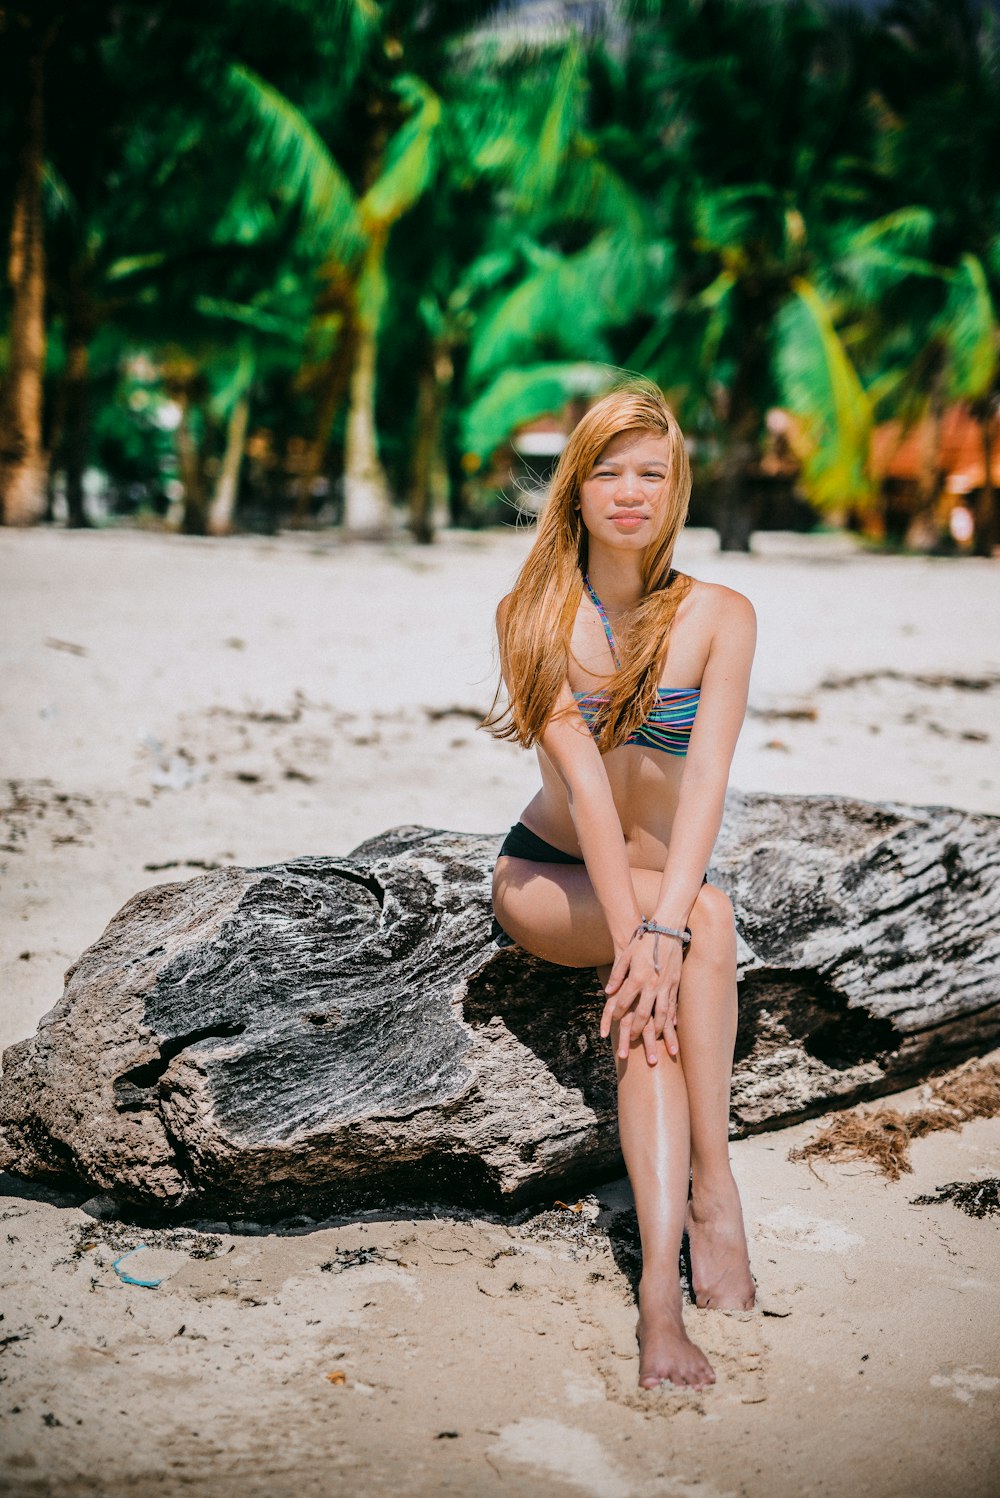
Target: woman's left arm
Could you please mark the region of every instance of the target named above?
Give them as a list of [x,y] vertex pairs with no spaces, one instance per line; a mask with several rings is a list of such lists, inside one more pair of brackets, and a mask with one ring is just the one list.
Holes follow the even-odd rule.
[[751,665],[756,641],[756,621],[751,603],[741,595],[726,588],[720,600],[718,616],[702,680],[699,703],[692,730],[655,911],[646,914],[656,922],[679,930],[686,926],[701,885],[721,824],[731,763],[746,710]]
[[[756,633],[754,610],[747,599],[730,589],[719,589],[710,645],[668,845],[667,855],[655,908],[641,913],[657,924],[680,932],[687,924],[721,825],[730,766],[745,712]],[[649,1064],[656,1065],[656,1041],[661,1035],[672,1058],[679,1054],[675,1023],[682,954],[680,944],[668,939],[652,979],[649,973],[649,939],[636,935],[627,949],[618,955],[604,992],[609,996],[601,1020],[601,1035],[609,1036],[613,1021],[619,1021],[617,1056],[625,1060],[634,1036],[642,1035]],[[639,956],[637,946],[648,948]]]

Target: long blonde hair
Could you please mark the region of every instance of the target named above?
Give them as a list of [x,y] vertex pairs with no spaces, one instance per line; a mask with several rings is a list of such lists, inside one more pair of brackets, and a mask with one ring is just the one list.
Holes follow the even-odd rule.
[[656,706],[658,681],[674,616],[692,581],[672,571],[671,562],[676,539],[687,516],[691,487],[690,465],[681,430],[660,389],[650,381],[636,379],[606,395],[586,413],[571,434],[557,464],[532,547],[515,582],[500,628],[501,663],[508,690],[508,707],[498,709],[502,680],[482,725],[496,737],[532,746],[545,729],[567,670],[572,632],[582,595],[588,537],[579,506],[581,486],[613,437],[625,432],[651,432],[669,439],[667,495],[658,532],[642,557],[643,596],[630,612],[620,640],[622,667],[611,677],[607,701],[602,703],[592,725],[602,753],[624,742]]

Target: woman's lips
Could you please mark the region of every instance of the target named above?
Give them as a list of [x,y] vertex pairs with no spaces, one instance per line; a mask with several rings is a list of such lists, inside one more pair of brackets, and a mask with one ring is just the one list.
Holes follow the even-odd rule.
[[637,513],[623,513],[610,516],[612,523],[624,529],[632,530],[637,528],[646,521],[648,517],[643,514]]

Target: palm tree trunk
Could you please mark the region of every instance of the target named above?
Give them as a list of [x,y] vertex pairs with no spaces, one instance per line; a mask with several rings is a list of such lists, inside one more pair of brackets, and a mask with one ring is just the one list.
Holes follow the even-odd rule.
[[85,528],[91,524],[85,510],[83,480],[85,468],[88,432],[89,380],[89,326],[87,320],[75,315],[71,307],[67,322],[67,357],[65,377],[65,466],[68,527]]
[[409,503],[409,527],[414,539],[421,544],[431,543],[434,534],[433,517],[434,486],[440,438],[441,414],[441,393],[434,362],[429,358],[420,369],[418,376],[415,431],[411,464]]
[[755,519],[746,490],[745,476],[751,453],[749,445],[733,440],[724,461],[716,495],[715,525],[719,538],[719,551],[750,553]]
[[191,394],[186,390],[179,393],[177,397],[182,413],[177,430],[177,448],[181,478],[184,489],[183,508],[180,529],[184,535],[206,535],[206,508],[199,443],[191,422]]
[[387,479],[378,454],[375,409],[380,299],[369,289],[382,282],[385,236],[373,236],[366,254],[362,280],[368,282],[369,296],[362,291],[356,338],[355,358],[350,382],[345,454],[343,527],[345,531],[383,538],[392,528],[394,519]]
[[928,410],[923,422],[919,472],[913,515],[907,530],[905,541],[906,546],[920,551],[932,551],[936,546],[947,523],[947,517],[938,514],[943,486],[943,476],[940,469],[941,435],[944,410],[944,361],[939,357],[931,371]]
[[325,462],[333,420],[348,393],[355,360],[357,325],[357,282],[335,265],[325,269],[326,290],[317,311],[326,317],[339,310],[340,326],[336,344],[318,379],[319,392],[313,438],[309,444],[302,469],[298,477],[292,526],[304,526],[308,520],[314,485]]
[[225,449],[214,493],[209,506],[207,528],[211,535],[225,535],[232,531],[239,486],[239,480],[247,434],[250,406],[250,394],[248,388],[236,399],[228,420]]
[[45,265],[41,191],[44,154],[44,57],[50,37],[36,40],[27,63],[27,105],[12,215],[8,272],[12,298],[9,364],[0,424],[0,496],[5,524],[30,526],[45,512],[47,501],[47,457],[42,448],[43,381],[46,355],[45,302]]
[[725,443],[716,493],[715,522],[721,551],[749,553],[756,519],[756,507],[748,491],[747,475],[758,450],[761,417],[752,392],[760,387],[762,376],[759,366],[761,349],[766,346],[760,313],[750,321],[750,328],[760,327],[760,335],[747,335],[745,349],[728,390],[722,396],[716,409],[725,430]]
[[973,549],[974,555],[990,557],[998,541],[996,493],[992,475],[996,411],[992,400],[986,400],[980,419],[984,467],[984,483],[976,504]]

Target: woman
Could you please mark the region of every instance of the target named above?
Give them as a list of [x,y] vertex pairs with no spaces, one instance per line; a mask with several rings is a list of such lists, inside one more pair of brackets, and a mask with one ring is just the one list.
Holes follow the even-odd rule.
[[640,1387],[671,1383],[701,1389],[716,1381],[711,1364],[684,1330],[678,1269],[682,1232],[687,1231],[698,1306],[748,1310],[755,1304],[739,1195],[728,1157],[729,1092],[737,1019],[735,931],[731,904],[705,873],[720,825],[729,768],[745,711],[755,636],[754,610],[741,594],[673,572],[671,558],[687,509],[692,477],[681,432],[658,387],[641,381],[598,401],[575,428],[558,463],[532,550],[497,613],[501,668],[510,706],[485,720],[493,733],[537,748],[543,784],[502,845],[493,881],[495,931],[554,964],[595,967],[608,995],[600,1026],[616,1054],[621,1144],[635,1199],[643,1257],[639,1294]]

